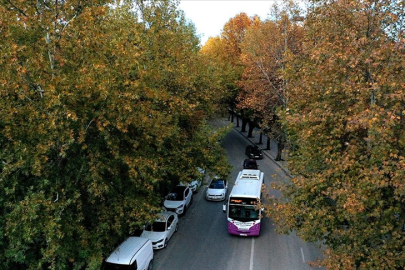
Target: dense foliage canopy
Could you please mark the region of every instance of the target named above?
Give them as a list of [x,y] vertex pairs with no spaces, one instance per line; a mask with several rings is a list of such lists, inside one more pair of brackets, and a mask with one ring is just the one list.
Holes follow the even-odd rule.
[[282,117],[290,139],[296,146],[292,151],[288,161],[289,167],[295,176],[292,184],[284,188],[285,201],[279,200],[274,214],[285,231],[294,230],[305,240],[322,242],[327,246],[325,259],[322,264],[329,269],[402,269],[405,264],[404,240],[405,204],[404,176],[405,162],[405,84],[404,1],[317,1],[309,11],[305,24],[305,40],[302,53],[292,60],[287,71],[289,101]]
[[288,166],[294,176],[290,184],[273,187],[282,190],[283,197],[272,200],[267,212],[285,233],[294,231],[305,240],[323,244],[326,257],[320,264],[330,269],[397,269],[405,266],[405,186],[404,182],[405,162],[405,1],[375,0],[312,0],[304,19],[292,0],[281,8],[274,6],[272,17],[264,20],[241,13],[226,23],[220,36],[211,38],[201,49],[193,25],[185,20],[175,1],[125,1],[103,0],[33,1],[1,1],[0,10],[0,231],[0,269],[98,269],[104,257],[124,238],[138,229],[160,209],[162,196],[172,185],[196,175],[200,166],[218,175],[226,176],[230,169],[218,141],[228,129],[214,131],[206,121],[217,112],[226,109],[237,111],[244,119],[254,119],[273,136],[286,141],[289,147]]
[[[405,2],[382,0],[316,0],[310,2],[304,18],[292,0],[282,7],[275,6],[273,15],[264,21],[255,20],[238,39],[238,49],[227,50],[237,58],[231,63],[236,71],[242,66],[244,70],[238,81],[236,105],[240,110],[248,111],[260,119],[261,127],[274,130],[268,135],[276,137],[284,136],[289,148],[288,167],[294,176],[290,185],[273,186],[283,191],[282,197],[274,199],[268,207],[268,213],[278,224],[281,231],[287,233],[295,230],[304,240],[321,243],[325,252],[325,259],[319,264],[331,269],[402,269],[405,265],[405,187],[404,183],[405,155],[405,44]],[[236,17],[229,21],[223,33],[228,33],[231,25],[238,21]],[[221,37],[216,42],[226,41]]]
[[193,25],[186,22],[182,13],[177,10],[177,1],[82,1],[78,0],[58,1],[16,1],[2,1],[0,8],[0,198],[0,269],[85,269],[98,269],[103,259],[123,238],[133,233],[161,207],[162,193],[179,181],[186,181],[202,167],[221,175],[226,175],[229,169],[224,153],[217,142],[225,131],[215,132],[205,122],[216,110],[215,94],[209,89],[219,88],[209,78],[209,66],[199,55],[199,42]]

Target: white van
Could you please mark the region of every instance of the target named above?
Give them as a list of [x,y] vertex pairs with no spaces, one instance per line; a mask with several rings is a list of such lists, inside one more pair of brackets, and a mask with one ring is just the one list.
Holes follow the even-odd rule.
[[152,242],[148,239],[140,237],[129,237],[118,247],[114,250],[106,260],[104,266],[104,270],[153,270],[153,261],[154,255],[153,251]]

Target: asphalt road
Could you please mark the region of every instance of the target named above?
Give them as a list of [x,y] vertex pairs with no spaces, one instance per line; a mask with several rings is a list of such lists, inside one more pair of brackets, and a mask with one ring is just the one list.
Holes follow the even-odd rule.
[[[313,261],[322,256],[318,248],[311,244],[303,242],[300,238],[293,234],[287,235],[280,235],[275,230],[275,226],[271,218],[262,218],[261,236],[255,237],[241,237],[227,234],[226,214],[222,211],[223,202],[210,202],[205,200],[204,196],[206,184],[201,187],[198,193],[193,196],[193,203],[184,216],[180,217],[179,230],[171,239],[166,249],[155,251],[155,269],[162,270],[225,270],[229,269],[236,270],[297,270],[312,269],[306,262]],[[250,142],[236,130],[232,130],[227,136],[222,143],[227,152],[229,162],[233,165],[228,193],[231,189],[235,178],[242,167],[242,163],[245,158],[244,149]],[[273,160],[265,156],[263,160],[258,160],[259,168],[265,175],[264,184],[270,187],[270,182],[285,181],[287,177],[284,172],[275,164]],[[278,196],[275,190],[270,189],[268,193]]]

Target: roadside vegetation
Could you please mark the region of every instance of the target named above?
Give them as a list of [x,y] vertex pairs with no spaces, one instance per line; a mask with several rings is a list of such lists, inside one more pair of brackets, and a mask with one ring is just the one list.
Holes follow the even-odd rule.
[[270,138],[277,141],[280,149],[278,158],[285,157],[293,177],[290,184],[273,185],[283,193],[282,198],[272,198],[266,209],[268,216],[277,223],[280,233],[296,232],[303,240],[322,244],[325,255],[323,260],[312,264],[330,269],[402,269],[405,265],[405,172],[405,0],[310,0],[304,8],[291,0],[275,5],[266,19],[240,13],[226,23],[220,36],[211,38],[201,47],[193,25],[184,18],[175,1],[124,1],[102,0],[35,1],[1,1],[0,10],[0,220],[0,269],[99,269],[103,259],[127,236],[133,234],[161,208],[162,197],[171,186],[198,173],[198,166],[218,175],[227,175],[230,168],[219,142],[229,129],[213,130],[207,123],[215,116],[230,112],[242,120],[242,129],[257,127]]
[[273,198],[267,208],[268,216],[278,224],[280,232],[287,233],[294,231],[304,240],[322,244],[325,254],[324,260],[312,264],[332,269],[403,269],[405,262],[404,242],[405,238],[405,187],[404,183],[405,155],[405,32],[404,1],[369,0],[353,1],[308,1],[306,11],[291,1],[273,8],[269,18],[262,20],[256,17],[248,18],[244,12],[233,18],[225,25],[221,36],[209,40],[202,50],[234,66],[233,74],[237,74],[237,79],[232,86],[234,99],[228,105],[237,116],[250,125],[260,127],[261,131],[278,142],[281,151],[285,144],[288,167],[293,176],[289,185],[273,185],[284,194],[281,198]]
[[209,66],[199,54],[199,42],[193,25],[186,21],[174,1],[121,1],[121,6],[114,5],[116,1],[16,1],[1,1],[0,10],[0,198],[0,269],[99,269],[103,259],[124,239],[138,230],[161,209],[163,196],[175,183],[189,181],[191,175],[198,175],[198,166],[218,175],[227,175],[230,168],[226,160],[224,151],[217,142],[226,133],[226,129],[214,131],[206,122],[218,112],[218,93],[222,88],[220,81],[212,79]]

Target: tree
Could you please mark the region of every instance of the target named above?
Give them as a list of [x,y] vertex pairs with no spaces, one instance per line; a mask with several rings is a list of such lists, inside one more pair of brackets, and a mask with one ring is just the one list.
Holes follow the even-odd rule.
[[221,36],[224,40],[226,45],[226,52],[230,59],[232,63],[235,67],[239,65],[240,61],[241,49],[240,45],[241,45],[244,39],[247,29],[255,23],[258,19],[258,17],[251,17],[253,18],[248,17],[246,13],[242,12],[229,20],[224,26],[221,32]]
[[228,59],[229,56],[226,52],[226,45],[224,41],[221,37],[211,37],[202,48],[200,52],[200,57],[205,64],[200,72],[206,72],[207,78],[210,78],[210,83],[211,87],[210,92],[216,94],[215,100],[217,101],[215,111],[224,113],[224,111],[234,107],[234,101],[236,88],[235,83],[238,77],[238,73],[234,69],[234,67]]
[[[277,110],[286,107],[288,102],[288,96],[286,88],[287,83],[284,77],[286,63],[288,62],[289,57],[300,53],[303,33],[302,28],[297,22],[299,11],[298,7],[292,2],[280,9],[277,5],[273,6],[272,19],[268,19],[264,21],[257,20],[256,23],[247,30],[243,42],[241,43],[242,53],[242,63],[245,67],[243,75],[238,84],[242,88],[237,98],[237,105],[240,110],[251,110],[251,118],[258,118],[262,129],[266,131],[266,135],[277,140],[279,144],[278,150],[282,150],[285,140],[285,133],[278,121]],[[276,159],[281,159],[281,151],[279,151]]]
[[122,1],[118,6],[115,1],[68,1],[5,1],[0,7],[0,47],[2,54],[0,61],[0,163],[1,258],[0,269],[99,269],[103,258],[120,242],[154,217],[153,213],[160,210],[162,197],[159,191],[176,182],[188,179],[188,174],[197,172],[198,165],[203,167],[225,176],[229,170],[225,155],[216,142],[226,131],[217,132],[207,127],[206,120],[212,113],[215,101],[209,91],[211,87],[206,73],[198,73],[203,64],[198,54],[199,49],[194,27],[187,23],[173,1]]
[[404,205],[404,115],[404,30],[403,1],[314,1],[305,23],[304,52],[288,65],[288,80],[289,102],[281,117],[284,124],[288,126],[288,137],[298,146],[292,151],[288,164],[294,177],[290,185],[283,187],[284,200],[276,200],[276,210],[272,214],[285,231],[295,230],[304,240],[324,243],[327,247],[322,265],[332,269],[398,269],[405,266],[403,247],[404,237],[403,226],[405,218]]
[[[219,37],[210,38],[202,49],[202,51],[211,61],[219,72],[219,73],[224,85],[226,86],[223,101],[228,110],[232,113],[236,113],[236,108],[235,99],[240,89],[236,84],[236,81],[240,80],[243,70],[243,68],[240,63],[241,50],[240,45],[248,28],[258,19],[255,17],[250,18],[244,13],[240,13],[228,21],[224,26]],[[239,116],[243,116],[239,112]]]

